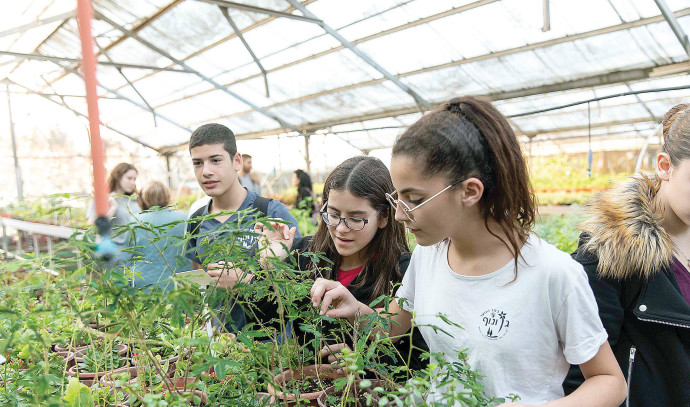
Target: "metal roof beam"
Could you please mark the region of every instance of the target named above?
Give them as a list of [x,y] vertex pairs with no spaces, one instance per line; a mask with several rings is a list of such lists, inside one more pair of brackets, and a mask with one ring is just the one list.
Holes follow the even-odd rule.
[[[161,17],[165,14],[170,11],[176,6],[185,0],[173,0],[166,6],[161,8],[155,13],[149,17],[143,20],[138,24],[131,29],[132,32],[137,33]],[[126,35],[123,35],[117,39],[103,48],[108,51],[130,37]]]
[[688,36],[678,22],[674,13],[668,6],[664,0],[654,0],[670,27],[680,42],[687,55],[690,57],[690,41],[688,38]]
[[[402,73],[396,76],[401,78],[461,65],[509,55],[573,41],[597,36],[665,21],[663,16],[659,15],[613,26],[558,38],[536,43],[478,56]],[[361,87],[373,85],[385,82],[385,77],[371,80],[327,90],[284,101],[265,107],[267,109],[292,103],[301,102],[323,96]],[[260,75],[253,75],[231,82],[224,86],[231,86],[257,77]],[[675,16],[680,17],[690,15],[690,7],[675,12]],[[292,62],[282,66],[270,69],[266,72],[271,73],[296,64]],[[319,54],[299,60],[298,62],[303,62],[328,53],[330,51],[325,51]],[[185,99],[204,94],[210,91],[202,91],[195,94],[186,96]],[[157,108],[181,100],[178,99],[155,106]],[[664,76],[662,70],[658,68],[658,76]],[[232,114],[239,115],[249,113],[245,111]],[[635,79],[626,79],[617,82],[621,82]],[[354,43],[360,43],[360,40],[355,40]],[[610,74],[603,74],[601,78]],[[617,75],[617,72],[610,75]],[[672,64],[668,67],[678,64]],[[548,87],[553,85],[544,85]]]
[[[144,97],[134,85],[126,75],[125,75],[120,67],[117,67],[116,69],[122,78],[128,83],[131,88],[139,97],[142,101],[149,109],[153,117],[154,127],[157,127],[156,113],[155,111]],[[103,55],[109,60],[107,61],[113,62],[108,54],[109,53],[100,46],[96,40],[95,44],[99,49],[102,55]]]
[[[32,53],[37,53],[40,47],[47,41],[65,25],[69,19],[64,19],[61,23],[44,38],[40,41],[38,45],[36,45],[32,51]],[[14,59],[18,63],[10,70],[9,74],[4,77],[7,77],[15,71],[25,61],[21,58]]]
[[[151,16],[143,20],[138,24],[131,29],[134,32],[138,32],[153,22],[172,9],[184,0],[174,0],[166,6],[161,8],[155,13]],[[125,34],[114,41],[107,45],[104,49],[108,51],[128,38]],[[64,77],[65,76],[61,76],[51,81],[51,85]],[[73,68],[78,68],[81,62],[80,60],[79,63]]]
[[[222,38],[217,41],[202,48],[183,58],[182,60],[186,61],[207,51],[236,37],[236,35],[232,34],[228,36],[223,38]],[[278,17],[270,16],[247,27],[241,30],[243,34],[262,26],[276,19]],[[149,77],[150,76],[155,74],[155,72],[143,76],[134,81],[135,82]],[[307,4],[317,0],[304,0],[303,3]],[[162,107],[162,104],[154,107],[157,108]],[[293,9],[292,6],[286,10]]]
[[[352,41],[354,45],[402,30],[427,23],[441,18],[456,14],[481,6],[498,1],[499,0],[480,0],[473,3],[458,7],[427,17],[422,18],[391,29],[378,32],[363,38]],[[341,45],[296,61],[268,70],[267,73],[271,73],[325,55],[344,49],[346,48]],[[194,53],[182,60],[187,60],[204,52],[211,48],[235,37],[231,35]],[[166,102],[155,107],[158,108],[176,101],[210,92],[214,89],[199,92],[181,99]],[[307,39],[299,43],[267,55],[270,56],[294,46],[299,45],[324,35],[330,35],[327,33]],[[242,30],[244,34],[251,29],[258,27],[276,17],[272,17]],[[230,86],[236,83],[256,78],[260,74],[255,74],[225,85]],[[415,0],[411,0],[404,3],[398,4],[388,9],[390,10],[401,6]],[[356,21],[355,23],[365,21],[369,18],[381,14],[377,13],[373,15]],[[316,0],[309,0],[301,2],[306,5]],[[345,28],[353,23],[340,27]]]
[[66,20],[75,16],[76,12],[75,10],[60,14],[50,17],[19,26],[0,32],[0,38],[17,33],[21,32],[38,27],[57,21],[62,21]]
[[[18,86],[24,89],[29,93],[34,94],[43,98],[64,108],[69,110],[75,114],[82,117],[88,119],[88,116],[72,108],[63,102],[58,102],[54,100],[50,97],[42,93],[37,93],[27,87],[9,79],[6,80],[14,85]],[[159,150],[154,147],[147,144],[139,140],[134,137],[112,127],[106,124],[99,120],[100,125],[133,141],[154,151],[159,152]]]
[[[586,123],[582,125],[569,126],[551,129],[541,129],[524,132],[520,135],[532,138],[545,134],[562,133],[567,132],[588,130],[589,126]],[[646,117],[641,117],[624,120],[618,120],[610,122],[596,123],[591,123],[591,129],[612,127],[620,125],[625,125],[650,122],[648,123],[655,123],[649,117],[645,116]],[[536,139],[535,142],[543,140]],[[568,135],[563,137],[569,137]]]
[[[430,108],[430,103],[423,98],[415,91],[402,82],[398,77],[390,73],[365,53],[357,48],[355,45],[346,39],[335,30],[324,22],[318,24],[327,32],[341,43],[345,47],[351,51],[361,59],[380,73],[386,78],[412,97],[422,112]],[[297,0],[286,0],[294,7],[305,15],[316,19],[318,18]]]
[[145,40],[135,33],[123,27],[99,12],[96,12],[96,18],[102,19],[132,38],[136,40],[148,48],[164,56],[211,85],[245,104],[251,108],[267,117],[272,119],[279,123],[281,127],[296,130],[294,126],[286,122],[280,118],[225,87],[207,76],[200,73],[192,68],[184,62],[174,57],[164,50]]
[[318,24],[322,24],[323,22],[317,18],[305,15],[303,16],[276,10],[269,9],[223,0],[197,0],[199,1],[217,5],[221,7],[236,9],[261,14],[272,15],[270,16],[281,17],[306,22]]
[[[634,96],[641,106],[646,110],[649,115],[651,120],[656,121],[654,122],[659,121],[659,120],[647,104],[639,95],[640,94],[635,94]],[[632,92],[633,90],[631,86],[626,82],[625,84],[628,90],[628,91]]]
[[[8,93],[22,95],[27,95],[31,94],[41,96],[45,96],[49,97],[53,96],[61,98],[83,98],[87,97],[84,95],[70,94],[48,93],[41,92],[35,91],[23,91],[15,90]],[[99,99],[117,100],[120,98],[112,97],[99,97]],[[6,93],[6,91],[0,88],[0,93]]]
[[[108,92],[116,95],[120,99],[127,101],[145,111],[150,111],[147,107],[129,98],[114,90],[102,85],[101,83],[97,81],[97,85]],[[185,126],[161,114],[157,114],[157,116],[173,125],[191,133],[191,130]],[[71,73],[76,75],[83,79],[83,77],[75,68],[64,66],[57,62],[52,62],[60,67]]]
[[[494,101],[513,99],[578,89],[612,85],[642,80],[650,78],[650,74],[659,67],[653,68],[641,68],[602,74],[564,82],[509,91],[485,94],[489,98]],[[417,113],[417,108],[410,106],[404,108],[348,117],[300,126],[299,131],[312,132],[332,126],[405,115]],[[237,138],[256,138],[279,134],[281,129],[274,129],[244,134],[238,134]],[[213,119],[216,120],[237,115],[236,114]],[[438,106],[434,102],[431,107]]]
[[[80,59],[52,56],[36,53],[21,53],[3,50],[0,50],[0,55],[6,55],[24,59],[38,60],[56,62],[61,62],[80,63]],[[186,73],[189,71],[171,68],[162,68],[153,66],[106,61],[99,61],[98,63],[102,65],[112,66],[120,68],[147,69],[150,70],[160,70],[182,73]]]
[[267,73],[256,54],[255,54],[239,28],[229,14],[228,9],[222,6],[218,6],[221,12],[228,22],[233,29],[238,38],[239,38],[250,55],[262,73],[266,92],[266,97],[269,98],[270,96],[267,78]]

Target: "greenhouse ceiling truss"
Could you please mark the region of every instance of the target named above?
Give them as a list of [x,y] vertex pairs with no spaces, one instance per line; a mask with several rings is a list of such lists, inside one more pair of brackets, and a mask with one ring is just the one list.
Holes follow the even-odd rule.
[[[545,0],[535,6],[509,0],[452,1],[395,0],[339,2],[335,0],[247,0],[240,2],[220,0],[94,0],[96,49],[99,61],[99,88],[103,126],[164,155],[185,148],[190,132],[201,124],[213,121],[228,125],[242,139],[281,135],[294,136],[328,133],[363,151],[390,146],[395,135],[426,111],[460,94],[481,94],[492,99],[524,140],[572,137],[572,131],[603,128],[622,134],[640,123],[652,127],[669,107],[690,97],[690,40],[690,8],[680,0],[587,0],[578,6],[566,1]],[[15,26],[0,32],[0,74],[8,93],[32,93],[80,115],[86,115],[86,104],[76,79],[81,75],[73,0],[31,0],[8,17]],[[584,102],[590,107],[585,115],[581,107]],[[596,4],[596,14],[587,7]]]

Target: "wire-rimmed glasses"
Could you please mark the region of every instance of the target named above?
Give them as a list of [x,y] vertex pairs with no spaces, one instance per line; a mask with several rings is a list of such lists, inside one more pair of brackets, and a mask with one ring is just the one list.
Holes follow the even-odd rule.
[[402,200],[397,198],[397,191],[393,191],[392,193],[385,193],[386,197],[390,204],[397,210],[398,205],[402,206],[403,211],[408,219],[414,222],[415,220],[414,216],[411,212],[419,208],[444,192],[456,185],[466,180],[468,178],[463,178],[449,185],[434,195],[412,208]]

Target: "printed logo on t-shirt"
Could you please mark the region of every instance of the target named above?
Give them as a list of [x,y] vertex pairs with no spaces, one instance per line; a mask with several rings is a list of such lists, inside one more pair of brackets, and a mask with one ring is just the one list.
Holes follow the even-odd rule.
[[481,322],[479,328],[480,333],[486,338],[490,340],[497,340],[503,337],[507,333],[510,323],[505,312],[497,309],[490,309],[481,314]]

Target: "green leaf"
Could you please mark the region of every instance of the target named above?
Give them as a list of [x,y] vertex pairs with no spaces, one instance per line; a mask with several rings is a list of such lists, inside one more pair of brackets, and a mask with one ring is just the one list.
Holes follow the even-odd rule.
[[66,390],[65,399],[67,402],[69,407],[94,407],[94,400],[89,388],[85,385],[79,382],[80,381],[76,378],[73,377],[69,379],[69,383]]

